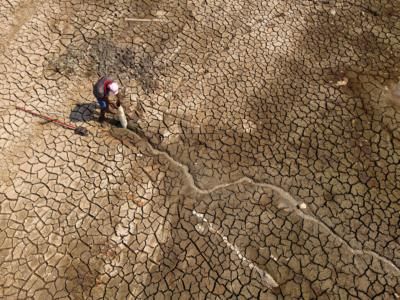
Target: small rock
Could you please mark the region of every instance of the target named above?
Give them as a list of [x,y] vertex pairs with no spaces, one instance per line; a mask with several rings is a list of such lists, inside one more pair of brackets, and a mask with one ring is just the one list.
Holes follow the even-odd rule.
[[159,11],[156,11],[154,15],[157,17],[161,17],[166,15],[167,13],[168,12],[161,10],[157,10]]
[[205,227],[201,224],[199,223],[195,225],[195,228],[198,233],[203,234],[204,234],[205,231]]
[[299,208],[303,210],[307,208],[307,207],[306,203],[302,202],[304,203],[299,204]]
[[345,77],[343,79],[336,82],[336,86],[345,86],[347,85],[349,80],[347,79],[349,78]]

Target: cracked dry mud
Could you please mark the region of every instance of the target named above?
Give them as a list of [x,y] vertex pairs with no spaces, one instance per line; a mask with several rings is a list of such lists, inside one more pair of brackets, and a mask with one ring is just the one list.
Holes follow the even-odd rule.
[[[0,64],[1,99],[0,118],[0,299],[229,299],[398,299],[400,294],[400,166],[400,67],[400,3],[388,0],[316,1],[241,0],[173,1],[72,1],[8,0],[0,4]],[[118,77],[125,90],[124,106],[131,119],[129,130],[99,126],[92,91],[92,83],[105,72]],[[16,109],[15,105],[37,110],[88,128],[91,134],[84,137]],[[158,19],[150,22],[137,22],[133,18]]]

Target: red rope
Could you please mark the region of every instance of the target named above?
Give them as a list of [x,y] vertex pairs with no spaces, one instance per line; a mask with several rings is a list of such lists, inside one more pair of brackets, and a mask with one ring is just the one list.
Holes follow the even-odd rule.
[[53,122],[63,127],[74,130],[76,129],[76,126],[72,125],[73,124],[68,124],[58,120],[45,115],[40,114],[30,110],[20,107],[16,106],[16,109],[29,113],[35,116],[37,116],[51,122]]

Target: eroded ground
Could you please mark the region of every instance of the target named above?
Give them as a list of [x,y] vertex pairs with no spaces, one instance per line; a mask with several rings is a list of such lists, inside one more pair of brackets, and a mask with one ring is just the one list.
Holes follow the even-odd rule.
[[[400,169],[400,115],[399,111],[400,5],[395,1],[310,1],[213,0],[183,1],[93,1],[34,1],[2,0],[0,8],[0,83],[0,147],[0,299],[189,299],[259,298],[264,299],[395,299],[400,295],[400,231],[399,227]],[[118,75],[125,89],[124,105],[131,118],[130,130],[99,126],[91,90],[93,82],[103,73]],[[16,109],[15,105],[37,110],[88,128],[92,135],[84,137]],[[141,22],[126,18],[156,18],[150,22]]]

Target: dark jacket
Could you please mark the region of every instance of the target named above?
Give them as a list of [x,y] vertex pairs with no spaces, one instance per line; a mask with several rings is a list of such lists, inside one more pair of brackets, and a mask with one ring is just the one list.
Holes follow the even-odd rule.
[[101,78],[94,84],[93,89],[93,93],[97,100],[101,101],[102,100],[107,96],[109,91],[108,90],[107,86],[113,82],[113,81],[110,77],[106,76],[105,76]]

